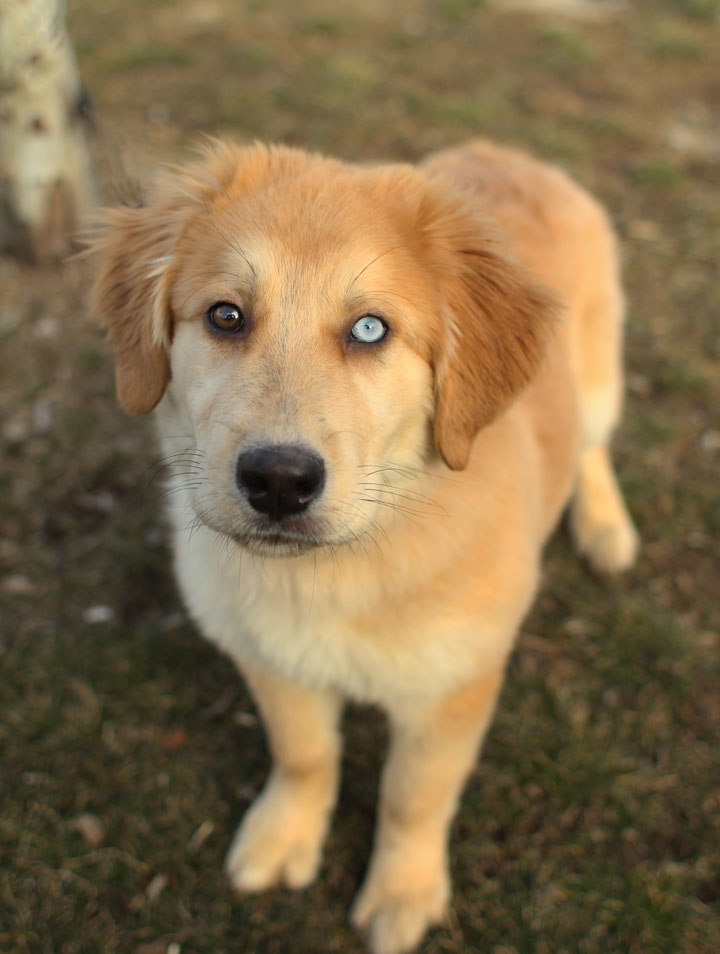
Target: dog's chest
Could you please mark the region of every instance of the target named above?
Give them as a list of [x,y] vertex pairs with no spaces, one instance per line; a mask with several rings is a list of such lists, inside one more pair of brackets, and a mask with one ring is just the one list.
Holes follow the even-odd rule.
[[442,607],[433,619],[423,609],[409,605],[388,607],[375,593],[343,577],[317,582],[312,572],[295,574],[284,572],[284,561],[262,561],[247,554],[219,555],[216,536],[210,531],[200,531],[176,550],[176,567],[182,592],[189,609],[204,635],[226,652],[240,665],[261,665],[309,688],[332,688],[353,699],[389,706],[401,699],[438,698],[466,679],[470,671],[497,663],[508,649],[492,633],[482,638],[482,622],[444,627]]

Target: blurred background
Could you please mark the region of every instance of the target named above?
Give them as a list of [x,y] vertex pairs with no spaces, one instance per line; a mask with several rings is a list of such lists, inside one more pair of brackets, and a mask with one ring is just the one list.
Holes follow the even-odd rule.
[[[479,134],[522,147],[562,166],[605,201],[621,237],[628,303],[628,409],[615,446],[621,482],[644,543],[637,569],[617,581],[598,580],[573,555],[562,529],[549,546],[544,587],[521,635],[494,725],[452,833],[454,904],[448,923],[428,936],[423,952],[516,954],[715,954],[720,936],[720,504],[718,470],[720,459],[720,2],[714,0],[164,0],[68,0],[68,26],[95,119],[92,160],[102,201],[137,196],[152,167],[186,158],[202,134],[276,140],[353,159],[413,159]],[[242,813],[262,783],[267,766],[262,730],[233,667],[202,642],[184,615],[171,579],[150,421],[125,418],[115,405],[110,351],[87,306],[93,266],[80,259],[40,267],[6,254],[0,258],[0,750],[0,951],[10,954],[236,954],[359,954],[363,947],[346,925],[346,913],[367,861],[385,729],[379,714],[350,711],[341,803],[318,884],[301,894],[278,891],[245,900],[233,897],[221,873],[223,856]]]

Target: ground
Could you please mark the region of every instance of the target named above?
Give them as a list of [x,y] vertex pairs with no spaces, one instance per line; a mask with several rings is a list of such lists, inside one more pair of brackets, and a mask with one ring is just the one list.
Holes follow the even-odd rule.
[[[720,334],[720,131],[720,4],[718,0],[528,1],[244,0],[69,0],[70,27],[96,111],[98,164],[106,198],[134,195],[154,162],[183,158],[203,133],[278,140],[355,158],[409,159],[480,133],[525,147],[563,166],[605,200],[621,237],[629,305],[627,414],[614,446],[619,475],[644,543],[637,568],[612,583],[594,576],[574,557],[562,528],[549,548],[542,591],[518,641],[500,707],[452,833],[454,900],[449,920],[426,939],[424,954],[713,954],[720,938],[720,608]],[[109,349],[87,308],[92,266],[78,259],[45,271],[4,258],[0,262],[0,397],[3,450],[0,477],[0,749],[0,950],[6,954],[235,954],[358,953],[363,949],[345,919],[366,864],[385,729],[378,713],[349,712],[342,801],[318,884],[300,894],[278,891],[246,900],[233,897],[220,867],[235,826],[268,768],[262,732],[244,689],[229,664],[200,639],[182,611],[168,567],[149,421],[126,418],[115,405]]]

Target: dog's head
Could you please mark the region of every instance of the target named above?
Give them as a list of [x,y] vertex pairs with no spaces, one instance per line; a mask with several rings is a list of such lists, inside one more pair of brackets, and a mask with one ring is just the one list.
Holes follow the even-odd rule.
[[196,513],[205,523],[261,552],[288,552],[351,541],[369,528],[384,510],[404,511],[402,495],[408,476],[444,463],[454,470],[465,468],[476,433],[506,409],[537,369],[553,308],[552,299],[508,253],[467,196],[409,166],[357,167],[283,148],[215,146],[199,164],[166,175],[143,208],[112,211],[96,247],[102,259],[94,300],[115,348],[119,401],[132,413],[147,413],[165,396],[163,407],[185,429],[201,473],[189,488]]

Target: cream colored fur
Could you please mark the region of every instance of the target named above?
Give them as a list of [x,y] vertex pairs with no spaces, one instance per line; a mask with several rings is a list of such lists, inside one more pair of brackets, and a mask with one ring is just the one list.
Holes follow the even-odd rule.
[[[280,882],[299,889],[314,879],[338,787],[339,717],[345,698],[377,704],[389,714],[393,738],[382,781],[375,848],[351,915],[375,954],[399,954],[416,946],[428,926],[442,919],[450,894],[446,842],[457,801],[492,715],[516,632],[536,592],[541,548],[575,490],[573,529],[580,548],[598,569],[613,571],[631,563],[637,542],[613,475],[606,446],[619,413],[621,305],[615,244],[605,215],[593,200],[559,171],[485,142],[433,156],[421,166],[355,167],[289,150],[217,146],[199,165],[163,178],[144,209],[115,211],[98,246],[103,263],[95,297],[116,348],[119,394],[130,411],[156,410],[162,448],[170,470],[170,509],[177,576],[187,607],[203,633],[234,659],[250,685],[266,726],[274,765],[267,786],[243,820],[227,859],[227,872],[238,891],[258,891]],[[254,446],[288,443],[310,447],[326,461],[327,483],[308,511],[275,529],[249,506],[235,480],[237,455]],[[246,333],[238,337],[214,333],[203,316],[218,301],[234,302],[247,316]],[[348,331],[363,314],[382,315],[392,331],[377,347],[352,344]]]

